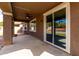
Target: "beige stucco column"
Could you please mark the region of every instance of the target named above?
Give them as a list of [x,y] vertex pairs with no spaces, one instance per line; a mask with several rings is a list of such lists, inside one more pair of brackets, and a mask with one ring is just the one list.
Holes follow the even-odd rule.
[[13,35],[12,36],[13,32],[12,33],[13,24],[12,15],[9,13],[3,13],[3,35],[4,43],[5,45],[9,45],[13,43],[12,39]]

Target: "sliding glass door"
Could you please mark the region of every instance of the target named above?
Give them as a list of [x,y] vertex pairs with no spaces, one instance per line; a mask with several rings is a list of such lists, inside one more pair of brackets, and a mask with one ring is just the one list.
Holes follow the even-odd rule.
[[46,41],[50,42],[51,44],[53,41],[53,32],[52,34],[53,30],[52,27],[53,29],[53,25],[52,20],[53,22],[52,14],[47,16],[46,17]]
[[60,47],[65,49],[66,47],[66,8],[64,8],[51,14],[46,16],[46,41]]
[[63,9],[58,11],[54,13],[54,44],[63,48],[66,48],[66,8]]

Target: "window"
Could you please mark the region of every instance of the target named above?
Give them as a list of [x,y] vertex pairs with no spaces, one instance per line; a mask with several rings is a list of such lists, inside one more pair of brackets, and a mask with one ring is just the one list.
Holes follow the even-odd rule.
[[35,32],[36,32],[36,18],[35,18],[31,21],[30,22],[30,31]]

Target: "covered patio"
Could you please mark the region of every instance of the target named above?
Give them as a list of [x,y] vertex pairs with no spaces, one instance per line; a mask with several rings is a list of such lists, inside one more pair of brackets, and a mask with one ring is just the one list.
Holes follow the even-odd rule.
[[32,36],[28,35],[23,35],[15,37],[13,39],[14,44],[13,45],[9,45],[4,47],[0,50],[0,56],[69,56],[69,54],[65,53],[65,52],[60,50],[60,49],[55,48],[55,47],[48,44]]
[[[69,2],[0,2],[0,9],[2,10],[3,18],[3,38],[2,36],[4,43],[3,41],[3,46],[0,51],[0,55],[9,55],[11,54],[16,55],[21,54],[19,55],[40,56],[46,55],[53,56],[69,56],[69,54],[72,55],[79,55],[79,19],[78,21],[79,17],[79,3],[73,2],[75,3]],[[15,26],[15,22],[22,22],[26,24],[27,25],[22,25],[25,27],[21,28],[23,31],[22,35],[15,34],[15,30],[16,30]],[[21,25],[16,25],[19,26]],[[18,26],[17,28],[19,28]]]

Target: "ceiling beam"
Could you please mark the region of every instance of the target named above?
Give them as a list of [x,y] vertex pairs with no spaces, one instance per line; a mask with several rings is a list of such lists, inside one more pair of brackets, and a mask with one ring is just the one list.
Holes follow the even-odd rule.
[[13,21],[15,19],[15,15],[14,11],[15,13],[12,1],[10,4],[11,4],[12,11],[13,17]]
[[9,7],[12,13],[12,7],[10,1],[9,3]]
[[21,19],[14,19],[14,21],[23,22],[30,22],[22,19]]

